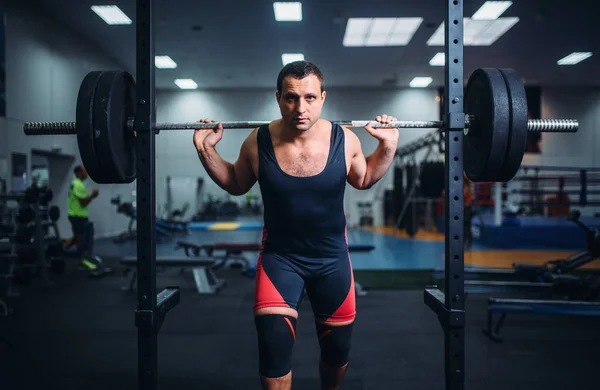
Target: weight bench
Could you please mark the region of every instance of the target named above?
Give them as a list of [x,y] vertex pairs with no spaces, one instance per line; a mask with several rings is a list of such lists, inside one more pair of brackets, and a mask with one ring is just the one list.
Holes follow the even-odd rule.
[[[250,266],[249,262],[243,254],[243,252],[260,252],[262,244],[256,242],[238,243],[229,243],[223,242],[211,244],[197,244],[184,241],[178,241],[175,249],[184,249],[186,256],[198,256],[202,253],[213,258],[222,260],[213,264],[212,269],[218,269],[224,266],[227,261],[231,259],[235,259],[240,260],[243,274],[251,278],[255,278],[255,268]],[[353,253],[358,252],[370,252],[376,248],[372,245],[366,245],[356,244],[354,245],[349,245],[349,252]],[[366,295],[364,288],[357,282],[355,282],[356,291],[357,295],[362,296]],[[225,251],[224,255],[215,256],[214,251]]]
[[[252,242],[250,243],[225,243],[223,242],[211,244],[205,244],[201,245],[192,243],[185,241],[178,241],[177,244],[176,249],[184,249],[187,256],[199,256],[202,251],[208,256],[213,256],[213,252],[221,250],[225,251],[225,255],[217,257],[222,259],[235,258],[241,258],[247,262],[247,261],[242,255],[243,252],[261,252],[261,244]],[[364,245],[357,244],[353,245],[349,245],[349,252],[369,252],[375,249],[375,246],[371,245]]]
[[[588,316],[600,316],[600,302],[586,301],[541,300],[525,299],[502,299],[490,297],[488,301],[487,327],[483,329],[483,333],[495,342],[502,342],[503,340],[499,335],[500,330],[506,318],[509,313],[528,314],[544,314],[565,315]],[[493,313],[501,313],[501,317],[493,327]]]
[[[213,244],[197,244],[187,241],[177,241],[177,245],[174,250],[183,249],[186,256],[199,256],[203,254],[222,261],[215,263],[212,268],[216,270],[224,266],[227,261],[232,259],[240,261],[243,274],[251,268],[250,263],[243,254],[245,252],[260,252],[262,244],[255,242],[245,242],[241,243],[233,242],[217,242]],[[351,252],[370,252],[376,248],[372,245],[349,245],[347,249]],[[215,255],[215,251],[225,251],[225,253],[220,255]],[[254,277],[252,272],[248,272],[247,276]]]
[[[196,287],[198,294],[216,294],[226,285],[225,280],[217,278],[212,269],[215,262],[214,258],[204,257],[161,256],[156,258],[156,267],[166,267],[184,269],[191,268],[193,273]],[[122,288],[126,291],[132,291],[135,285],[137,278],[137,256],[128,256],[120,259],[120,264],[127,266],[123,276],[126,276],[131,271],[131,277],[128,285]]]
[[[217,269],[223,267],[226,262],[231,259],[235,259],[241,261],[241,266],[245,271],[250,264],[243,254],[245,252],[260,252],[261,248],[261,243],[224,243],[204,244],[200,245],[184,241],[178,241],[175,249],[184,249],[186,256],[198,256],[202,253],[215,259],[222,260],[219,262],[215,262],[212,268]],[[217,256],[213,253],[216,251],[225,251],[225,253]]]

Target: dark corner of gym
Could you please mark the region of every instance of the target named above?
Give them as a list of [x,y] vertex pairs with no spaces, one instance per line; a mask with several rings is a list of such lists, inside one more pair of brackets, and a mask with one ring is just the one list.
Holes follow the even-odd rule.
[[408,2],[351,0],[183,2],[120,0],[116,2],[25,0],[0,2],[0,390],[292,390],[507,390],[594,389],[600,345],[600,125],[599,23],[590,7],[554,1],[429,0]]

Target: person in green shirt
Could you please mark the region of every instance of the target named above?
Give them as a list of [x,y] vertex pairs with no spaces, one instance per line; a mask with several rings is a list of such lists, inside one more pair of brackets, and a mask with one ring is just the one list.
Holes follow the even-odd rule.
[[64,243],[64,248],[66,249],[73,245],[76,245],[77,251],[81,252],[83,243],[82,239],[85,227],[88,221],[89,214],[88,207],[92,200],[98,196],[99,192],[96,188],[88,196],[88,191],[84,182],[88,177],[87,171],[82,165],[78,165],[73,170],[75,177],[72,181],[68,196],[68,218],[71,224],[72,228],[73,237]]

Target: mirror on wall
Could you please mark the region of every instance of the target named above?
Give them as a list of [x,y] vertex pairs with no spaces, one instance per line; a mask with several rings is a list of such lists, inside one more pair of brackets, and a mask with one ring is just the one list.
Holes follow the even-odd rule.
[[6,157],[0,157],[0,194],[4,194],[7,192],[8,184],[7,179],[8,181],[8,166]]
[[11,185],[10,187],[12,192],[20,192],[24,191],[27,187],[28,183],[28,178],[27,155],[22,153],[11,153]]
[[31,185],[38,187],[44,187],[49,185],[49,165],[48,156],[34,152],[31,152]]

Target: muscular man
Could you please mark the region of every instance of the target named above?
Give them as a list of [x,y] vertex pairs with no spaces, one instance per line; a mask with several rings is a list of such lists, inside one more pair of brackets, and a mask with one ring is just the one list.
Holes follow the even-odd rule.
[[[72,227],[73,237],[64,243],[64,249],[76,244],[77,251],[81,253],[83,241],[82,239],[85,227],[88,221],[89,214],[88,207],[92,200],[97,197],[99,193],[97,189],[92,190],[92,193],[89,195],[84,181],[88,178],[87,170],[82,165],[78,165],[73,170],[75,177],[72,181],[68,196],[68,217]],[[82,258],[82,265],[88,268],[95,269],[95,265],[84,258]]]
[[[374,128],[370,125],[364,127],[369,134],[379,140],[379,145],[370,157],[364,157],[358,137],[348,129],[320,118],[326,95],[321,71],[311,63],[300,61],[285,65],[278,75],[276,97],[282,117],[253,131],[242,144],[238,160],[234,164],[224,161],[214,149],[223,136],[223,127],[218,123],[216,130],[195,130],[194,143],[200,160],[213,181],[233,196],[245,194],[258,180],[264,204],[264,227],[261,252],[258,260],[255,292],[254,315],[259,347],[259,371],[264,389],[291,389],[292,378],[291,359],[299,307],[305,289],[313,310],[320,349],[321,390],[339,389],[348,364],[352,329],[355,317],[355,293],[351,262],[348,254],[346,222],[343,204],[346,182],[358,189],[368,189],[381,179],[391,164],[397,147],[398,130],[394,128]],[[397,119],[384,115],[375,119],[382,123],[389,123]]]

